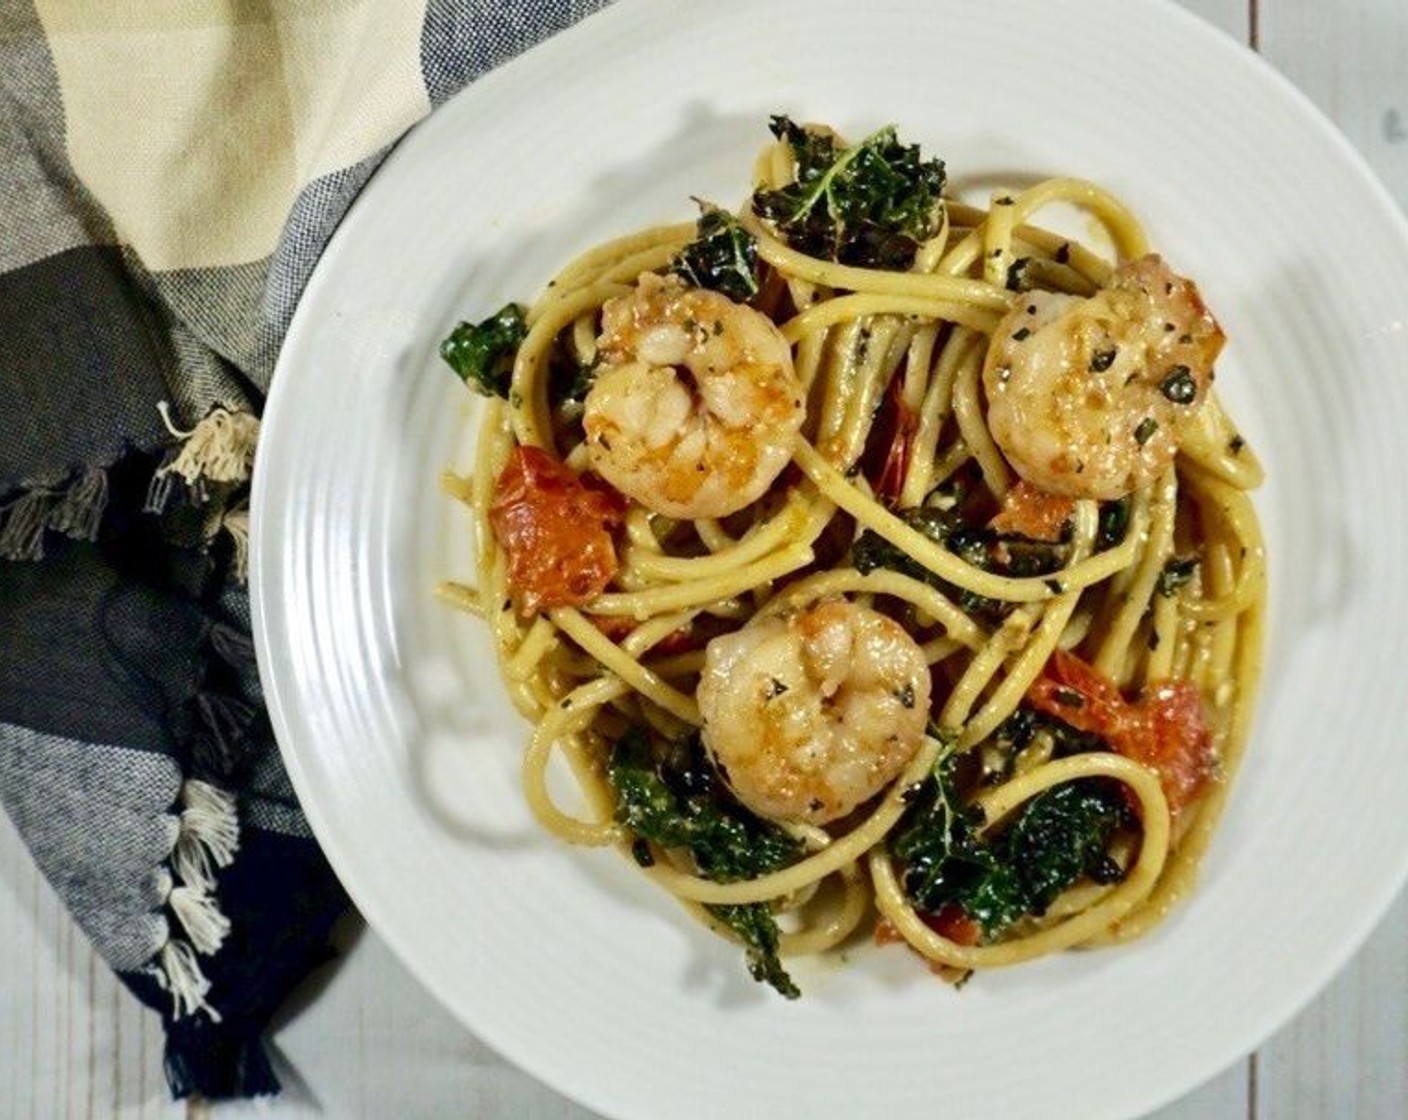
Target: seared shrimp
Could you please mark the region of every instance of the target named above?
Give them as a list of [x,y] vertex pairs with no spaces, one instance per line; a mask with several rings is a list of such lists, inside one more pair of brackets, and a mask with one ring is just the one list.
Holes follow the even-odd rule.
[[767,316],[711,290],[688,288],[678,278],[644,274],[631,294],[609,301],[603,308],[599,350],[603,363],[586,398],[584,421],[589,457],[594,469],[622,492],[654,511],[678,519],[716,518],[735,512],[761,497],[789,462],[794,436],[804,420],[804,394],[785,339]]
[[1173,273],[1157,255],[1148,255],[1120,266],[1108,287],[1087,298],[1055,293],[1031,292],[998,324],[982,375],[988,403],[987,421],[994,440],[1020,476],[1043,490],[1078,498],[1114,499],[1153,480],[1172,462],[1183,434],[1206,398],[1224,335],[1191,281]]
[[736,797],[758,815],[780,821],[820,824],[842,817],[881,791],[900,774],[918,749],[927,724],[931,691],[929,668],[917,642],[897,623],[883,614],[836,597],[819,602],[786,616],[764,616],[709,643],[697,696],[704,719],[703,741]]

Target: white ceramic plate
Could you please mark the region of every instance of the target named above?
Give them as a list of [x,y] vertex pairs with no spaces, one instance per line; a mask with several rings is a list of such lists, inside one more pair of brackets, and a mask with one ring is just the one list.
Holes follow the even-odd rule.
[[[627,0],[482,80],[411,133],[366,189],[322,258],[287,339],[265,420],[255,480],[253,575],[261,668],[279,739],[300,797],[333,865],[375,929],[467,1026],[534,1075],[600,1112],[623,1118],[779,1117],[1129,1117],[1164,1103],[1248,1051],[1296,1011],[1351,954],[1391,899],[1408,866],[1408,765],[1404,765],[1405,479],[1408,475],[1408,234],[1393,205],[1330,125],[1258,59],[1168,3],[1105,0],[1056,5],[1043,0],[759,0],[701,3]],[[957,995],[903,952],[860,950],[846,969],[796,965],[805,998],[788,1004],[746,978],[737,950],[705,934],[612,853],[566,849],[540,835],[523,807],[516,776],[527,728],[510,713],[478,625],[435,604],[432,584],[470,569],[465,519],[435,490],[438,471],[467,458],[470,398],[435,358],[435,343],[456,320],[532,296],[562,261],[604,237],[693,214],[689,195],[739,202],[772,111],[830,122],[854,136],[889,121],[947,161],[958,187],[1068,172],[1104,182],[1131,202],[1174,266],[1196,276],[1231,337],[1219,384],[1271,472],[1259,502],[1269,535],[1273,591],[1269,670],[1251,752],[1195,897],[1155,934],[1127,950],[1069,955],[978,979]]]

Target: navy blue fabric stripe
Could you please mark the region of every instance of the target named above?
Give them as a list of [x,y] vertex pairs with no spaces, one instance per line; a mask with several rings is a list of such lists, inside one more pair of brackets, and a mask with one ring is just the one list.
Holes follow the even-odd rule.
[[[190,729],[181,712],[195,693],[202,668],[197,652],[206,622],[193,602],[156,581],[170,550],[145,547],[139,540],[123,549],[104,544],[61,542],[43,563],[13,562],[0,564],[0,720],[56,736],[176,755],[181,734]],[[140,573],[123,569],[146,568]]]
[[216,896],[233,929],[227,941],[215,955],[200,958],[202,969],[212,984],[207,998],[222,1017],[218,1025],[202,1014],[172,1022],[169,998],[152,975],[143,970],[120,973],[121,978],[145,1003],[162,1010],[167,1029],[166,1068],[174,1096],[198,1095],[213,1100],[275,1092],[278,1086],[258,1040],[291,990],[333,954],[328,942],[333,926],[351,905],[315,842],[243,827],[238,858],[217,876]]

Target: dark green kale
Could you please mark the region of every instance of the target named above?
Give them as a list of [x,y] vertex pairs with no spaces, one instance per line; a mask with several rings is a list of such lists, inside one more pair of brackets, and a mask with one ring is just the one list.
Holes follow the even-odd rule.
[[809,255],[863,267],[908,269],[920,245],[940,229],[946,173],[942,159],[922,160],[918,146],[901,144],[893,126],[886,126],[851,148],[840,146],[832,135],[810,131],[781,115],[770,118],[770,130],[790,146],[797,168],[795,181],[775,190],[760,189],[753,194],[753,206],[793,248]]
[[1199,561],[1196,556],[1170,558],[1162,568],[1156,582],[1156,590],[1159,595],[1169,598],[1174,597],[1182,587],[1191,581],[1198,567]]
[[724,210],[701,203],[704,208],[697,223],[696,238],[682,249],[670,265],[670,271],[679,276],[692,286],[716,291],[738,302],[745,302],[757,293],[759,288],[756,240],[739,223],[733,215]]
[[1122,875],[1119,867],[1106,851],[1113,832],[1129,823],[1129,810],[1116,785],[1088,779],[1063,784],[1036,796],[1002,834],[997,845],[1006,863],[1013,867],[1023,889],[1029,914],[1041,916],[1061,892],[1083,876],[1102,883],[1117,881]]
[[763,903],[735,905],[715,905],[708,907],[711,913],[730,928],[744,944],[749,971],[754,980],[766,983],[788,999],[800,997],[800,990],[782,965],[779,955],[779,930],[769,907]]
[[910,805],[889,845],[903,868],[902,881],[907,894],[921,910],[934,914],[954,905],[980,925],[984,939],[992,940],[1025,916],[1041,916],[1060,893],[1083,876],[1098,882],[1116,882],[1123,872],[1106,851],[1114,831],[1130,825],[1130,814],[1117,786],[1097,779],[1084,779],[1058,786],[1029,801],[994,839],[978,838],[982,822],[976,813],[961,806],[952,786],[957,756],[948,757]]
[[599,358],[588,362],[582,362],[566,346],[558,346],[552,353],[549,364],[549,400],[554,406],[583,402],[593,384],[599,368]]
[[[911,577],[933,583],[938,580],[916,560],[882,536],[871,530],[865,530],[852,544],[852,564],[863,575],[880,568],[895,570]],[[946,545],[951,534],[963,527],[962,521],[953,512],[930,507],[920,507],[902,512],[898,516],[913,529],[939,544]]]
[[[967,523],[957,506],[946,510],[920,506],[897,514],[908,525],[973,566],[995,574],[1021,578],[1047,575],[1060,569],[1063,563],[1061,546],[1046,542],[1030,541],[1017,536],[1000,534],[984,526]],[[852,545],[852,564],[862,575],[881,567],[891,569],[927,583],[958,601],[962,607],[991,621],[998,621],[1008,606],[952,586],[930,571],[908,554],[874,531],[866,529]]]
[[590,390],[597,372],[596,363],[584,363],[578,365],[576,373],[565,394],[565,399],[573,401],[583,401]]
[[466,385],[484,395],[507,398],[513,365],[518,349],[528,332],[523,310],[518,304],[509,303],[494,315],[478,324],[462,322],[441,342],[439,353]]
[[1079,753],[1109,749],[1107,742],[1093,733],[1081,731],[1058,719],[1025,705],[1020,705],[994,732],[982,754],[981,781],[991,785],[1005,780],[1011,775],[1016,757],[1041,735],[1054,760]]
[[992,937],[1019,919],[1026,912],[1019,883],[1011,870],[1001,864],[993,849],[979,841],[976,833],[982,822],[959,803],[952,784],[958,756],[949,755],[910,805],[890,841],[890,849],[903,868],[902,881],[906,893],[919,909],[936,915],[948,905],[960,905],[967,916],[979,923],[985,936]]
[[[615,744],[609,761],[608,776],[615,793],[615,818],[639,838],[664,848],[689,851],[701,876],[722,883],[752,878],[783,868],[801,855],[801,843],[782,830],[747,811],[726,791],[696,738],[657,748],[645,731],[633,727]],[[707,907],[735,932],[746,945],[750,973],[790,999],[800,994],[778,959],[778,929],[767,903]],[[648,846],[635,848],[639,863],[651,859]]]

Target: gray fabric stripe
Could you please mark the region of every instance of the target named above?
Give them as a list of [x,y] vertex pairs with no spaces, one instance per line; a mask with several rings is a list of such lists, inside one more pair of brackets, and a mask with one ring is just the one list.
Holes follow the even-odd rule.
[[104,211],[76,179],[66,155],[63,109],[56,73],[43,30],[31,0],[7,0],[0,8],[0,40],[5,55],[0,68],[0,170],[3,174],[3,193],[0,197],[0,271],[16,268],[83,244],[112,244],[116,237]]
[[[239,799],[239,814],[243,826],[300,838],[312,838],[312,832],[298,804],[294,790],[285,770],[274,738],[264,723],[266,733],[252,761],[247,786]],[[251,735],[251,749],[256,746]]]
[[[291,322],[299,298],[325,246],[356,196],[391,149],[388,146],[343,169],[318,178],[303,188],[295,201],[271,264],[263,308],[264,318],[281,340]],[[273,369],[253,370],[252,374],[266,392]]]
[[117,971],[131,971],[145,965],[167,938],[168,926],[162,911],[162,866],[174,845],[179,821],[170,811],[180,789],[180,774],[170,757],[116,747],[84,743],[0,723],[0,798],[41,869],[106,962]]
[[428,95],[433,105],[439,105],[477,77],[517,55],[534,43],[546,38],[607,5],[610,0],[507,0],[430,0],[422,34],[422,69]]
[[[205,387],[180,393],[183,417],[194,415],[196,421],[235,384],[230,370],[240,370],[260,392],[267,392],[281,337],[265,319],[263,309],[270,257],[258,261],[230,267],[166,271],[152,274],[153,286],[182,328],[190,347],[205,354],[193,368],[206,370]],[[212,376],[216,364],[223,369],[223,376]],[[241,399],[247,394],[240,392],[234,399]],[[182,354],[183,368],[189,359]]]
[[[321,177],[306,185],[296,197],[277,250],[270,258],[234,267],[167,271],[152,274],[156,289],[197,345],[207,347],[243,373],[255,389],[267,394],[282,339],[309,277],[323,249],[347,209],[390,148],[380,150],[353,165]],[[190,375],[190,382],[181,389],[182,415],[198,419],[216,402],[245,399],[223,363],[208,354],[200,365],[188,364],[183,354],[183,376]]]

